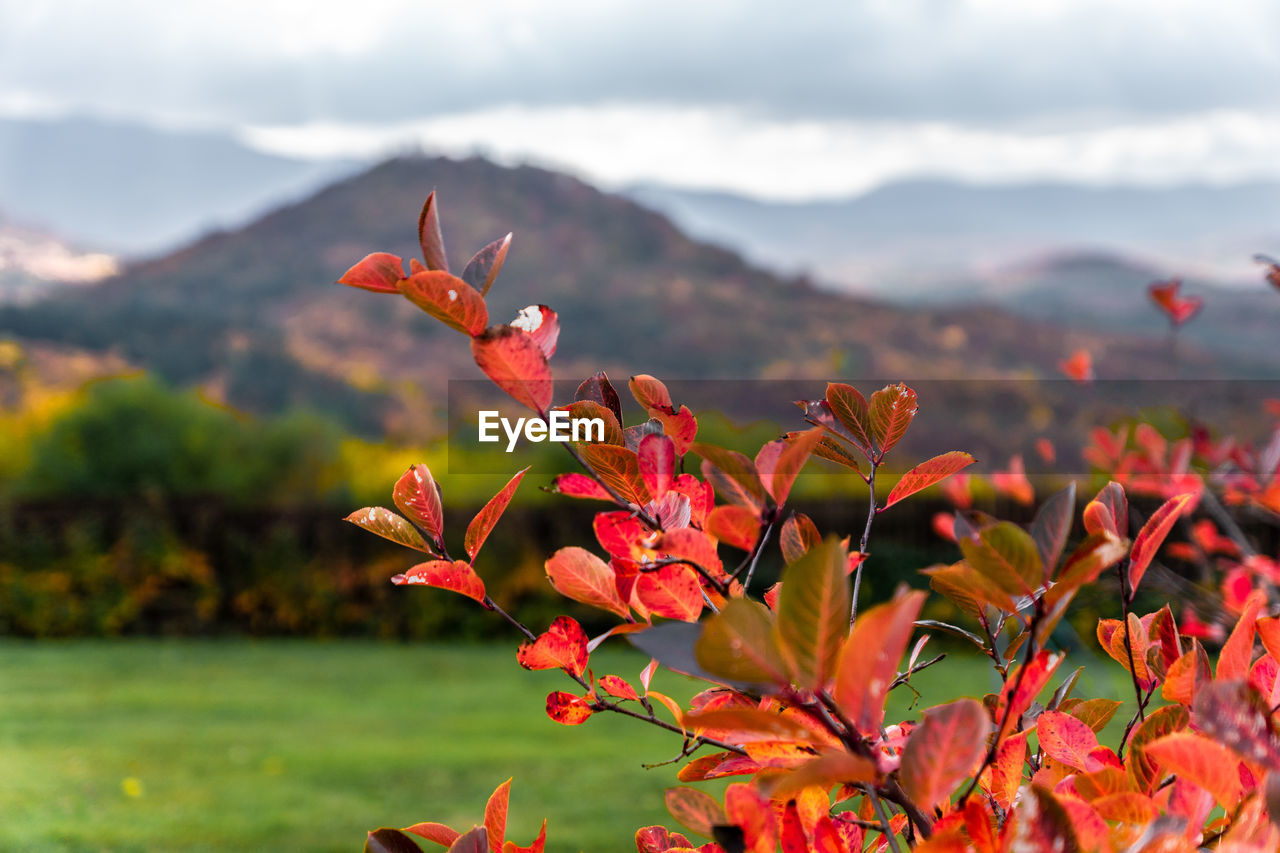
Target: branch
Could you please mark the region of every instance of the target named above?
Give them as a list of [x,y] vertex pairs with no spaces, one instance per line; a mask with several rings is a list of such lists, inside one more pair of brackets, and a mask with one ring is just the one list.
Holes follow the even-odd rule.
[[[876,504],[875,481],[878,464],[872,461],[867,481],[869,489],[869,503],[867,516],[859,548],[860,553],[866,555],[872,525],[876,515]],[[859,563],[855,570],[850,620],[851,624],[856,621],[863,566],[865,562],[865,556]]]
[[1128,665],[1135,694],[1135,699],[1138,705],[1138,715],[1140,719],[1145,720],[1145,708],[1142,695],[1142,691],[1135,669],[1129,622],[1129,610],[1133,595],[1133,591],[1130,586],[1126,570],[1129,561],[1124,560],[1116,566],[1121,585],[1122,616],[1124,633],[1124,644],[1128,660]]
[[656,560],[642,565],[640,572],[653,571],[661,567],[669,565],[686,565],[691,567],[722,596],[728,596],[728,583],[717,578],[707,569],[695,561],[683,558],[670,557]]

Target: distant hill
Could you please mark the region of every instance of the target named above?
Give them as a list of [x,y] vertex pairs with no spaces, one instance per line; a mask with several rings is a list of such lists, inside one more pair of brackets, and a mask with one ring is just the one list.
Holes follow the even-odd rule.
[[52,235],[8,222],[0,214],[0,304],[14,302],[29,302],[46,296],[61,287],[92,284],[119,272],[119,264],[112,255],[82,251]]
[[1248,260],[1255,251],[1280,251],[1280,182],[1259,182],[1229,186],[1099,187],[1060,184],[974,185],[945,180],[909,180],[884,185],[865,194],[844,200],[796,203],[772,202],[728,194],[649,185],[629,189],[629,196],[668,215],[691,235],[744,251],[751,260],[781,270],[805,270],[826,283],[866,294],[896,298],[926,296],[945,282],[999,268],[1029,256],[1083,250],[1140,258],[1156,268],[1205,278],[1258,279]]
[[302,196],[355,167],[344,162],[312,163],[264,154],[250,149],[221,134],[166,131],[131,124],[81,118],[49,120],[0,119],[0,209],[17,222],[46,230],[79,245],[116,254],[142,255],[171,249],[210,229],[239,223],[287,200]]
[[[233,231],[215,233],[173,254],[132,265],[89,292],[69,292],[34,306],[0,310],[0,333],[110,354],[184,384],[197,384],[247,410],[268,411],[299,404],[321,408],[368,432],[429,433],[445,397],[445,378],[479,378],[463,338],[426,317],[403,300],[351,290],[333,283],[345,268],[371,250],[416,254],[416,215],[429,189],[437,188],[451,262],[457,272],[473,250],[510,230],[516,233],[509,260],[490,297],[493,321],[505,321],[530,302],[550,303],[561,315],[563,334],[554,364],[558,377],[577,380],[598,367],[677,378],[809,378],[852,377],[1054,376],[1057,362],[1076,347],[1090,347],[1104,376],[1166,376],[1169,362],[1161,347],[1131,336],[1074,331],[983,306],[906,309],[816,289],[802,279],[784,279],[754,268],[734,253],[694,241],[661,215],[557,173],[530,167],[503,168],[482,159],[400,158],[377,166]],[[1231,374],[1250,369],[1245,360],[1227,361],[1186,348],[1178,366],[1183,373]]]

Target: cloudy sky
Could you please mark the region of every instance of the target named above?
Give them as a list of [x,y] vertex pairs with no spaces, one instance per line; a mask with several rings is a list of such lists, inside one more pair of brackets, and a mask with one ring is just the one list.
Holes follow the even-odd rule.
[[521,0],[434,3],[415,0],[152,2],[134,0],[0,0],[0,116],[40,116],[88,113],[176,127],[227,130],[258,147],[299,156],[368,155],[413,144],[453,152],[474,150],[565,167],[608,185],[647,179],[781,197],[842,196],[902,175],[941,174],[977,180],[1057,179],[1101,183],[1218,182],[1280,176],[1280,5],[1272,0],[826,0],[802,5],[738,0],[577,2]]

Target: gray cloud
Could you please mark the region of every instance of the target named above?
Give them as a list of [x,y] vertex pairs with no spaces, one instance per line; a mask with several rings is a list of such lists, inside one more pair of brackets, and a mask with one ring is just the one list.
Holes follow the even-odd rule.
[[997,126],[1164,117],[1213,109],[1275,110],[1280,74],[1280,7],[1268,0],[1229,3],[1086,0],[816,2],[784,9],[777,2],[625,2],[609,4],[496,0],[487,4],[349,3],[173,4],[52,0],[36,4],[0,0],[0,104],[42,104],[136,116],[185,118],[218,124],[391,121],[513,104],[551,106],[630,102],[726,106],[771,118],[935,120]]

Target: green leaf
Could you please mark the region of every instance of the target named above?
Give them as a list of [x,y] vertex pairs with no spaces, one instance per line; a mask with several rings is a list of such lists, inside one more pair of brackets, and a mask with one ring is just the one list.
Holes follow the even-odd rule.
[[795,683],[802,688],[815,690],[824,686],[835,671],[841,648],[849,633],[851,598],[845,565],[847,552],[838,539],[832,537],[808,551],[784,569],[778,601],[776,626],[778,646],[789,667]]
[[706,621],[694,649],[697,662],[702,668],[716,676],[743,682],[784,684],[787,680],[785,673],[787,668],[776,644],[772,612],[763,604],[749,599],[730,599],[720,612]]
[[1035,541],[1023,530],[1011,522],[1001,522],[979,531],[977,540],[965,539],[959,543],[969,565],[1006,592],[1016,596],[1029,595],[1043,584],[1043,564]]

